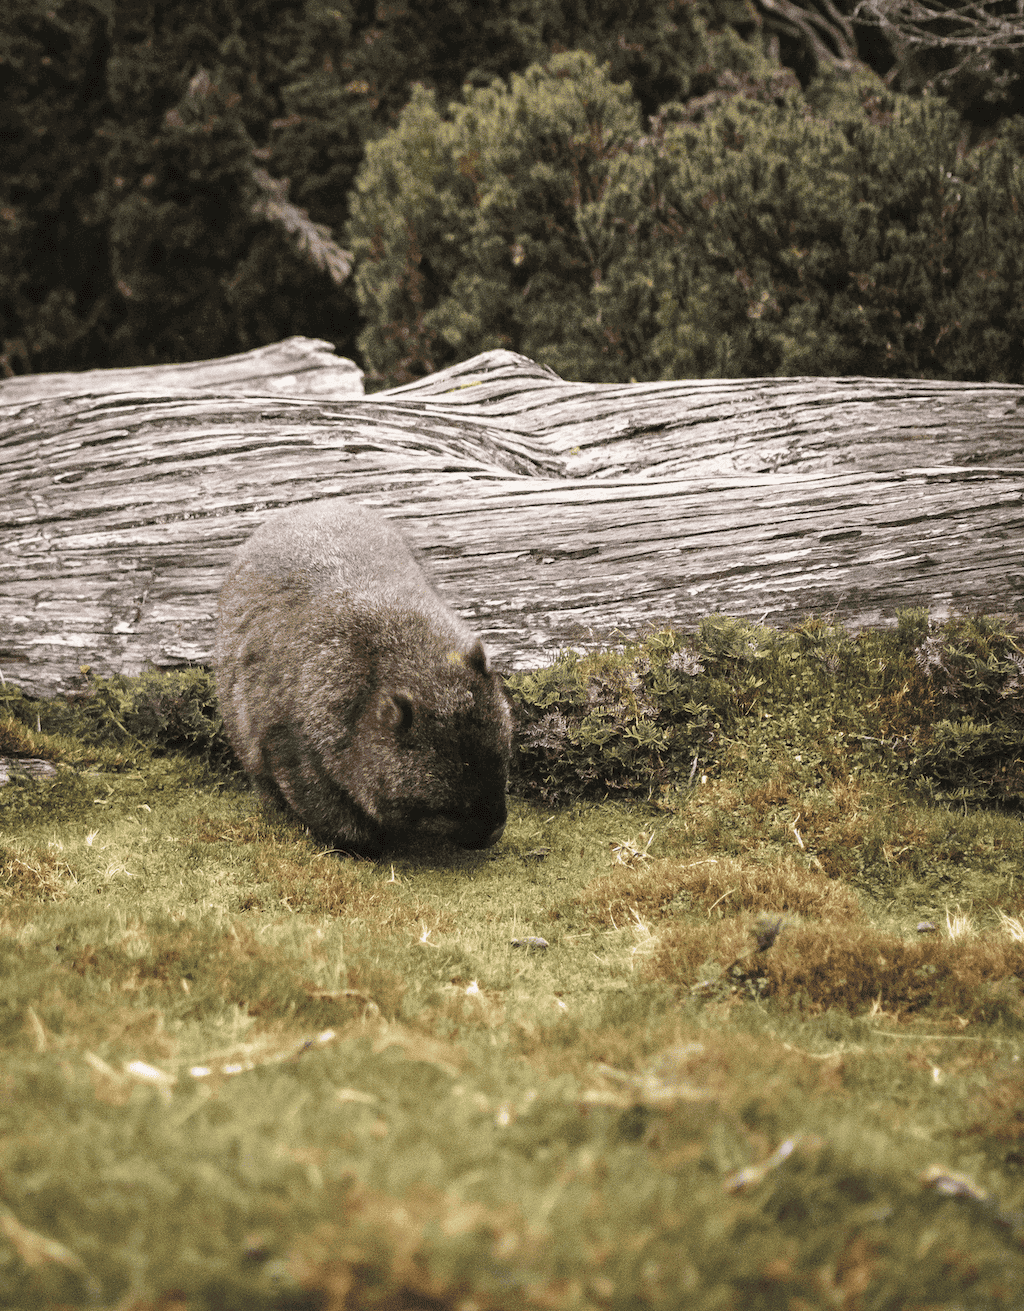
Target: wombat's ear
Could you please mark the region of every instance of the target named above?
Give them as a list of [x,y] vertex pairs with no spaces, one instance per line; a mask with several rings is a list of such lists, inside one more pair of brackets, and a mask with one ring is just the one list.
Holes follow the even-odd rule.
[[398,692],[383,698],[380,714],[382,723],[398,736],[403,735],[411,729],[414,718],[414,705],[411,697],[406,692]]
[[469,667],[484,677],[488,676],[490,672],[487,654],[481,639],[477,639],[466,657],[466,662]]

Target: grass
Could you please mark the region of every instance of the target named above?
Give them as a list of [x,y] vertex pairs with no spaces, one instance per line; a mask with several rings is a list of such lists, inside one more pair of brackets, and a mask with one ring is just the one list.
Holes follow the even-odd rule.
[[[117,703],[120,734],[103,731],[97,710],[8,702],[5,751],[54,761],[52,779],[15,775],[0,797],[0,1306],[179,1311],[207,1308],[507,1309],[650,1308],[906,1311],[1019,1305],[1024,1275],[1024,823],[1019,809],[951,797],[846,731],[857,710],[849,684],[793,699],[792,714],[751,702],[722,727],[714,752],[635,800],[569,800],[554,810],[515,797],[505,839],[483,854],[432,846],[376,865],[323,851],[287,820],[263,813],[235,773],[148,741]],[[901,683],[883,707],[874,686],[864,696],[892,721]],[[788,678],[807,688],[802,664],[787,656]]]

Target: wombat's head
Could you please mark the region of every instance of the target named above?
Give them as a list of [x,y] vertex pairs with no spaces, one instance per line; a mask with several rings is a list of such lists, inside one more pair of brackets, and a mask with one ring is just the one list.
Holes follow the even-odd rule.
[[482,643],[477,640],[467,652],[428,644],[418,649],[414,660],[403,660],[399,669],[383,670],[380,684],[369,694],[338,773],[353,801],[380,832],[383,844],[401,843],[419,835],[437,834],[468,848],[483,848],[499,840],[506,821],[506,793],[511,747],[510,715],[505,695],[497,676],[490,670]]

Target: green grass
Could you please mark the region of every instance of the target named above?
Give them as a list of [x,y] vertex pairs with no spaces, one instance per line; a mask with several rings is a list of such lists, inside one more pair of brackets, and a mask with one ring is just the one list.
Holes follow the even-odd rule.
[[[324,852],[287,820],[264,814],[216,751],[182,756],[125,718],[130,683],[105,687],[111,730],[96,703],[33,705],[9,693],[4,752],[52,758],[53,780],[16,779],[0,791],[0,1305],[141,1311],[271,1307],[505,1309],[650,1308],[907,1311],[1020,1305],[1024,1266],[1024,829],[1021,810],[977,801],[906,765],[942,737],[911,717],[903,680],[836,679],[836,666],[785,648],[773,675],[737,663],[744,698],[721,695],[692,780],[688,755],[635,799],[570,799],[554,810],[514,797],[505,839],[483,854],[435,846],[375,865]],[[783,670],[786,683],[773,702],[748,690]],[[757,933],[782,920],[776,941],[759,951]],[[987,762],[986,786],[1019,766]],[[509,945],[530,936],[547,939],[546,951]]]

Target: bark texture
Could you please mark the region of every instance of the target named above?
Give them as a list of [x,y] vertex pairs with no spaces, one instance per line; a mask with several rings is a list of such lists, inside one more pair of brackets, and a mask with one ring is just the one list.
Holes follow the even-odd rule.
[[667,624],[686,627],[716,610],[778,625],[825,611],[853,626],[881,625],[906,606],[927,605],[937,617],[961,609],[1024,617],[1024,386],[851,378],[777,378],[600,385],[570,383],[514,352],[493,351],[404,387],[362,398],[357,370],[320,342],[293,339],[246,355],[192,365],[13,379],[0,384],[0,673],[34,696],[75,687],[83,664],[104,675],[211,661],[217,591],[232,551],[273,508],[323,497],[353,496],[397,518],[445,598],[477,628],[505,669],[546,664],[562,646],[596,646]]

